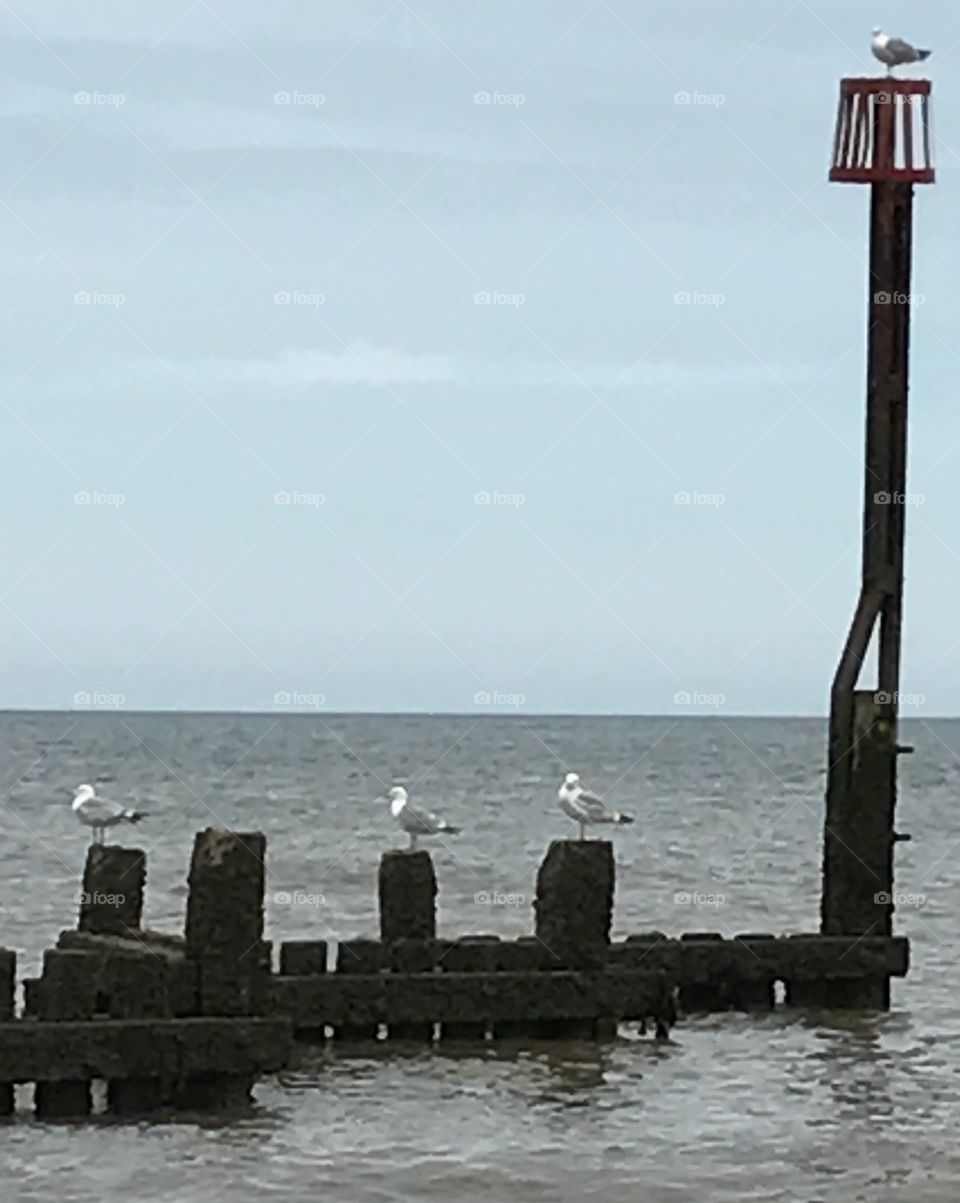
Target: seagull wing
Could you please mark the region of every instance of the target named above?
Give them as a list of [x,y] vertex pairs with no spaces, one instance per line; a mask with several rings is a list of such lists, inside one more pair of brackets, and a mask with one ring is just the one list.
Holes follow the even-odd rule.
[[412,834],[423,835],[436,834],[449,829],[446,822],[434,813],[412,806],[408,802],[401,813],[400,819],[401,825],[405,831]]
[[586,789],[581,789],[576,800],[578,808],[583,812],[586,822],[597,823],[610,822],[614,821],[614,814],[599,796]]
[[125,813],[125,808],[119,804],[102,798],[95,797],[84,802],[77,808],[77,812],[82,821],[90,825],[107,825],[119,821]]
[[896,38],[888,38],[886,49],[889,54],[893,64],[901,64],[910,63],[918,60],[919,56],[916,48],[902,39]]

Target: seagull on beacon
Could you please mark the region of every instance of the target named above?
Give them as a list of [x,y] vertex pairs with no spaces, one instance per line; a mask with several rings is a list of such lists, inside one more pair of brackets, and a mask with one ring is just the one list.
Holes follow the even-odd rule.
[[583,787],[578,773],[568,772],[558,792],[560,806],[566,815],[578,823],[580,828],[580,840],[585,840],[585,827],[589,825],[610,824],[628,825],[634,821],[632,816],[611,810],[606,805],[601,798]]
[[892,75],[892,69],[897,66],[923,61],[930,56],[931,51],[926,49],[918,49],[901,39],[891,37],[878,28],[874,28],[871,46],[874,56],[886,65],[888,75]]
[[74,790],[73,810],[82,823],[92,828],[94,832],[93,843],[103,844],[105,829],[125,822],[134,824],[144,817],[143,813],[96,795],[94,787],[88,784],[81,784]]
[[400,786],[395,786],[389,790],[384,800],[389,802],[391,812],[401,828],[410,835],[410,850],[416,849],[418,836],[437,835],[459,835],[460,828],[452,825],[435,814],[411,805],[407,790]]

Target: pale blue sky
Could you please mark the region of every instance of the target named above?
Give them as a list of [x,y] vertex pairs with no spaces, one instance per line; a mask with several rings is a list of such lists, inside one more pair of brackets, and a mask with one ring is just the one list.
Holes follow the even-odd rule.
[[939,184],[918,190],[910,490],[924,499],[910,509],[905,688],[925,713],[960,713],[960,651],[952,595],[960,585],[956,492],[960,449],[956,204],[960,30],[949,6],[743,0],[736,5],[545,2],[167,3],[14,1],[0,11],[5,64],[0,210],[6,258],[2,275],[0,705],[62,708],[86,693],[131,707],[273,709],[276,695],[322,695],[324,709],[491,711],[475,694],[522,696],[521,711],[691,713],[675,694],[722,695],[725,713],[821,713],[856,594],[863,420],[867,189],[826,183],[839,76],[876,73],[868,42],[874,23],[933,49]]

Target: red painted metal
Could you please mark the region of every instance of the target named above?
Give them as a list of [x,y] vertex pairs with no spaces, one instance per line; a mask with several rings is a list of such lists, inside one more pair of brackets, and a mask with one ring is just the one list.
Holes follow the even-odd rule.
[[913,183],[934,183],[935,175],[931,154],[931,81],[881,78],[848,78],[841,81],[832,163],[829,177],[832,181],[862,183],[890,182]]

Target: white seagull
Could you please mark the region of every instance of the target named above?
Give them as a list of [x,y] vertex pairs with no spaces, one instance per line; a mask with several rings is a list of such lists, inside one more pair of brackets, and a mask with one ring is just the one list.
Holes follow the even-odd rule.
[[925,60],[930,56],[931,51],[926,49],[918,49],[901,39],[890,37],[877,27],[873,30],[872,51],[875,57],[887,66],[887,74],[891,75],[893,67]]
[[82,823],[94,829],[94,843],[104,844],[105,829],[123,822],[136,823],[144,816],[143,812],[128,808],[109,800],[97,796],[94,787],[88,784],[81,784],[74,790],[73,810]]
[[585,829],[586,825],[605,824],[629,824],[634,821],[633,816],[610,810],[600,797],[581,786],[578,773],[568,772],[558,792],[561,810],[572,819],[579,823],[581,840],[585,840]]
[[445,820],[430,812],[410,805],[407,790],[400,786],[392,787],[382,800],[390,803],[391,812],[401,828],[410,835],[410,850],[417,848],[417,836],[442,834],[457,835],[461,829],[450,824]]

